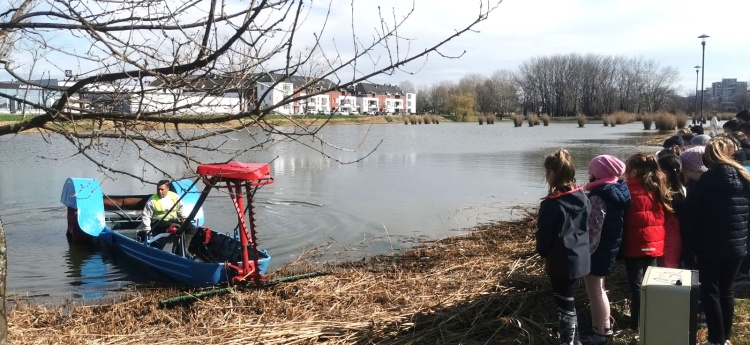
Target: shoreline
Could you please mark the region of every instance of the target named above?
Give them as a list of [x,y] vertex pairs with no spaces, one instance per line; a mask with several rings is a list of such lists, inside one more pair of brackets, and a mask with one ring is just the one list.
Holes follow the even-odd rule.
[[[110,344],[151,343],[157,333],[161,341],[176,344],[216,344],[251,339],[262,344],[366,343],[370,344],[455,343],[548,343],[557,326],[554,302],[549,282],[544,272],[544,260],[534,252],[536,223],[535,214],[530,213],[522,220],[478,226],[466,234],[434,241],[394,253],[336,265],[317,265],[314,258],[304,257],[274,273],[270,278],[324,269],[329,274],[260,288],[240,288],[204,298],[191,298],[180,304],[160,306],[160,301],[180,293],[195,294],[201,290],[147,289],[119,302],[88,306],[70,304],[60,307],[38,306],[17,306],[8,313],[9,344],[83,343],[101,342]],[[628,311],[626,275],[623,263],[618,261],[615,271],[607,280],[615,330],[627,327]],[[733,339],[750,338],[749,289],[737,293],[737,312]],[[582,334],[590,334],[589,306],[583,287],[580,283],[576,291],[576,302]],[[617,334],[613,340],[615,344],[638,344],[633,335]],[[705,340],[706,328],[699,331],[699,338]],[[750,344],[739,340],[732,344]]]

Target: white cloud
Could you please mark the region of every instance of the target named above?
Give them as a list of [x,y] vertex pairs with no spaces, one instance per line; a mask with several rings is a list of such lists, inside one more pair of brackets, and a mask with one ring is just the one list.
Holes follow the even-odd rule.
[[[686,93],[695,88],[695,65],[701,63],[700,34],[707,34],[705,84],[725,78],[750,79],[750,36],[746,33],[748,26],[742,18],[750,9],[750,1],[718,0],[710,2],[691,0],[680,1],[672,0],[505,0],[487,20],[476,27],[478,33],[468,32],[439,50],[446,55],[458,55],[466,51],[461,59],[444,59],[434,54],[426,61],[419,61],[405,67],[408,72],[420,72],[414,75],[403,73],[375,78],[379,82],[397,83],[404,79],[420,84],[457,79],[469,73],[488,75],[499,69],[515,70],[521,62],[533,57],[567,53],[641,56],[678,69],[681,75],[680,87]],[[371,42],[379,26],[378,7],[389,24],[407,14],[413,5],[411,1],[393,0],[366,1],[334,0],[330,3],[331,11],[322,44],[329,54],[333,52],[333,41],[343,57],[351,56],[353,49],[352,25],[356,31],[356,38],[365,43]],[[415,11],[399,33],[410,40],[408,46],[401,46],[402,52],[408,47],[412,53],[420,51],[467,25],[479,15],[479,4],[487,5],[487,1],[414,0]],[[313,44],[312,32],[319,28],[327,13],[329,1],[306,2],[301,31],[297,34],[296,48],[300,49]],[[372,56],[375,61],[387,59],[387,54],[382,49]],[[66,65],[77,66],[77,62],[66,60],[54,60]],[[362,62],[360,69],[372,68],[372,63]],[[79,47],[78,51],[85,51],[88,47]],[[356,7],[352,14],[351,3]],[[49,68],[54,73],[58,68]]]

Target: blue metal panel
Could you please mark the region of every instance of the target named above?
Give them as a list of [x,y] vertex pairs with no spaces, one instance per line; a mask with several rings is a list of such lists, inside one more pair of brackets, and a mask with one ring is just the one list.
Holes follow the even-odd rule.
[[61,196],[61,202],[69,207],[77,209],[77,217],[79,226],[81,230],[90,235],[96,237],[100,234],[105,227],[105,217],[103,201],[103,196],[100,183],[97,180],[85,178],[68,178],[65,182]]
[[[173,181],[172,185],[176,193],[181,196],[183,195],[182,202],[186,209],[186,213],[189,214],[200,197],[200,192],[193,183],[195,181],[188,179],[181,179],[183,180]],[[205,224],[204,217],[204,213],[201,206],[192,223],[197,227]]]

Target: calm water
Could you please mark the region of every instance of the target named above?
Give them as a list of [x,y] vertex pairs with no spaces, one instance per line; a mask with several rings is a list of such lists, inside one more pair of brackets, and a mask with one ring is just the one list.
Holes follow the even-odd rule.
[[[326,147],[325,152],[340,160],[351,161],[362,156],[383,140],[376,153],[357,163],[342,165],[300,144],[280,142],[263,152],[241,157],[242,161],[271,162],[276,183],[260,189],[256,199],[258,217],[259,243],[273,255],[271,270],[297,258],[303,252],[320,245],[335,255],[327,260],[390,252],[390,247],[404,248],[419,239],[449,236],[481,223],[513,217],[512,207],[518,205],[536,205],[545,192],[542,161],[554,149],[564,147],[571,151],[579,168],[579,181],[586,181],[586,163],[595,155],[609,153],[624,159],[638,150],[655,151],[655,147],[634,148],[633,144],[643,135],[652,135],[655,131],[643,131],[640,124],[623,125],[614,128],[593,124],[581,129],[572,123],[554,123],[547,127],[514,127],[506,122],[493,125],[462,124],[418,125],[329,126],[323,129],[322,136],[336,146],[360,150],[349,153]],[[62,185],[67,177],[92,177],[101,180],[106,194],[153,193],[154,187],[129,178],[103,174],[95,166],[78,155],[69,143],[58,137],[44,139],[38,134],[0,138],[0,212],[7,236],[9,269],[8,282],[9,295],[33,297],[35,301],[58,302],[65,298],[88,299],[115,297],[121,289],[158,279],[158,275],[135,267],[108,251],[69,247],[64,234],[66,225],[65,210],[59,202]],[[135,162],[132,148],[111,142],[104,157],[109,167],[142,174],[152,181],[162,176]],[[215,229],[230,231],[235,225],[229,198],[214,192],[205,205],[207,225]],[[184,165],[155,153],[145,153],[175,177],[187,176]],[[248,138],[238,137],[237,146]]]

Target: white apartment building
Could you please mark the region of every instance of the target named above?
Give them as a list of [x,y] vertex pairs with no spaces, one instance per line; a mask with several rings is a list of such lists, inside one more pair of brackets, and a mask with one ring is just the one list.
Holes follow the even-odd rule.
[[[294,90],[292,82],[280,82],[275,84],[272,82],[259,81],[256,85],[256,93],[259,98],[262,97],[260,104],[263,107],[267,107],[275,105],[282,102],[286,98],[291,96]],[[288,115],[295,114],[293,104],[284,104],[274,110],[282,114]]]
[[357,107],[359,108],[360,114],[374,115],[375,113],[379,111],[378,101],[377,97],[362,96],[358,96],[356,99]]
[[350,95],[342,95],[337,97],[338,111],[343,112],[348,112],[350,113],[354,111],[358,111],[357,108],[357,97]]
[[414,93],[406,93],[406,104],[405,108],[407,113],[411,114],[416,113],[416,94]]
[[312,96],[304,101],[305,106],[304,109],[305,113],[313,112],[315,114],[321,114],[319,113],[327,114],[331,112],[330,103],[330,97],[326,94],[321,94],[319,95]]

